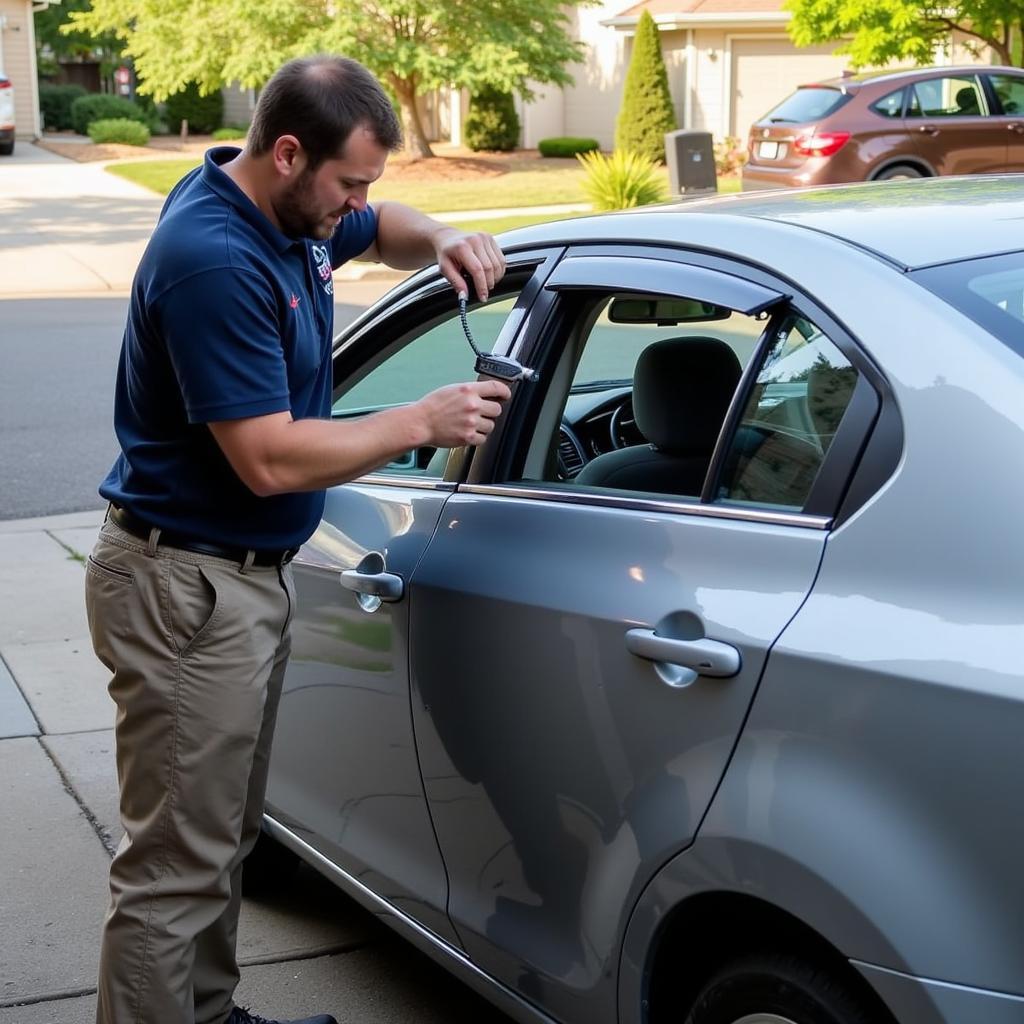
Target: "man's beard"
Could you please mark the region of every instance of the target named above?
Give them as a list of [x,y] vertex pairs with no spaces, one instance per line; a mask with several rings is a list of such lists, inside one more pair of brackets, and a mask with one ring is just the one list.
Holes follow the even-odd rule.
[[322,214],[313,207],[309,197],[313,176],[313,172],[307,168],[301,174],[298,180],[284,191],[274,205],[274,211],[283,233],[290,238],[308,238],[324,241],[330,239],[334,233],[337,225],[326,223],[330,213]]

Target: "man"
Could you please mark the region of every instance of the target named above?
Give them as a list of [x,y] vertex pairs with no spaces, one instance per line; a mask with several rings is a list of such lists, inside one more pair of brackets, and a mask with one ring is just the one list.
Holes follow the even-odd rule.
[[[413,404],[353,421],[331,422],[332,269],[351,257],[378,259],[401,269],[436,262],[457,289],[466,273],[484,298],[505,272],[503,255],[490,235],[465,235],[395,203],[367,204],[367,188],[379,177],[401,133],[387,96],[367,70],[351,59],[320,57],[290,62],[275,75],[260,96],[245,150],[216,149],[171,192],[135,278],[117,380],[114,425],[123,451],[100,489],[112,506],[88,565],[86,599],[95,652],[113,674],[121,819],[126,833],[111,867],[111,904],[103,932],[97,1015],[98,1024],[245,1024],[264,1020],[233,1004],[241,864],[255,841],[261,820],[271,736],[287,657],[294,596],[288,560],[317,527],[324,505],[324,488],[354,478],[418,446],[478,445],[489,434],[510,390],[494,380],[443,387]],[[323,1014],[304,1024],[335,1024]]]

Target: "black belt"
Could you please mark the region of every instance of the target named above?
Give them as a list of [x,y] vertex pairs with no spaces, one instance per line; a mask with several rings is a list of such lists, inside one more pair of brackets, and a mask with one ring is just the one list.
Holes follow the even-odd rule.
[[[243,564],[247,561],[249,549],[219,545],[173,531],[160,529],[159,544],[165,546],[234,561]],[[143,540],[149,539],[153,526],[138,518],[124,509],[111,505],[109,511],[109,518],[123,530]],[[274,550],[256,549],[251,564],[263,567],[282,565],[290,562],[299,548]]]

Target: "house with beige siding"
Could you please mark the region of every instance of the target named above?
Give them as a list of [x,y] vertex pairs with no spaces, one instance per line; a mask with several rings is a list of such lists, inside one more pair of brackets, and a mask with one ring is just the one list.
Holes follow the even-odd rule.
[[59,0],[0,0],[0,71],[11,80],[15,93],[16,138],[31,140],[38,137],[41,131],[33,12]]
[[[567,88],[537,86],[534,102],[519,104],[524,146],[532,148],[543,138],[555,136],[595,137],[608,150],[613,144],[615,126],[639,15],[647,9],[657,24],[679,128],[709,131],[717,140],[732,136],[745,142],[750,126],[801,84],[841,75],[849,65],[846,57],[834,55],[839,43],[797,48],[786,31],[791,14],[783,9],[782,0],[648,0],[623,9],[623,0],[604,0],[601,4],[572,11],[574,36],[585,44],[586,60],[569,68],[576,81]],[[436,127],[442,132],[448,127],[453,141],[458,141],[460,121],[466,110],[466,96],[462,96],[437,118]],[[947,51],[936,53],[936,63],[973,63],[976,59],[965,48],[965,39],[955,34]]]

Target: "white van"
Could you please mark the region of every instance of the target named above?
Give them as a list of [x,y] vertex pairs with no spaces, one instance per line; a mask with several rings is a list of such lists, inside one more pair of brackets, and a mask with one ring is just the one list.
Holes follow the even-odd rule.
[[0,72],[0,155],[10,155],[14,152],[15,138],[15,115],[14,90],[12,82]]

